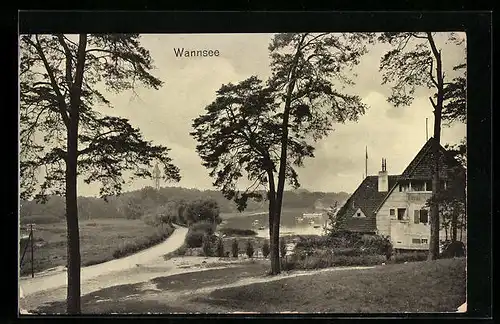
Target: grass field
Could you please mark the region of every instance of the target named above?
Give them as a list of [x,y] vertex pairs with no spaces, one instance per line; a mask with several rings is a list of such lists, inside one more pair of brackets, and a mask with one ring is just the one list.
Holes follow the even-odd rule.
[[[80,221],[80,247],[82,262],[83,266],[100,263],[113,259],[113,252],[127,244],[133,244],[158,234],[159,229],[146,224],[141,220],[113,219],[96,219],[91,221],[86,220]],[[66,266],[66,248],[67,234],[65,222],[35,225],[34,238],[39,245],[35,244],[34,251],[34,271],[37,272],[59,266]],[[30,247],[28,247],[23,262],[21,269],[21,274],[24,275],[31,273]],[[21,249],[20,256],[24,252]],[[24,247],[23,243],[20,248]]]
[[[103,289],[82,297],[82,313],[102,314],[111,312],[143,314],[148,312],[168,314],[174,312],[187,313],[256,312],[267,313],[293,311],[298,312],[352,313],[453,312],[465,301],[466,293],[465,259],[446,259],[429,262],[420,262],[382,266],[364,270],[356,269],[324,272],[260,283],[256,283],[230,288],[216,289],[217,286],[235,283],[242,279],[251,277],[262,278],[272,278],[266,274],[269,268],[269,262],[257,261],[240,266],[174,275],[152,279],[151,282],[123,285]],[[44,305],[35,311],[46,313],[62,313],[66,310],[64,300]],[[207,287],[208,291],[198,291]]]
[[373,269],[331,272],[327,272],[311,276],[296,277],[267,283],[262,283],[239,287],[216,290],[206,297],[197,301],[228,308],[233,308],[242,311],[273,312],[293,311],[306,312],[357,313],[402,312],[455,312],[458,306],[466,301],[466,284],[465,259],[445,259],[431,262],[418,262],[403,264],[380,266]]

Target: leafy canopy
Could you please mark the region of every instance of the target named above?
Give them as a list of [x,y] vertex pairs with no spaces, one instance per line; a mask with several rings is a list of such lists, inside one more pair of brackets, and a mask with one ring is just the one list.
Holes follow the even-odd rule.
[[[104,197],[121,192],[124,172],[131,171],[134,177],[150,177],[153,160],[164,166],[164,179],[180,180],[179,169],[172,164],[166,147],[154,144],[143,139],[139,129],[132,126],[126,118],[102,115],[95,107],[112,107],[103,93],[110,92],[115,93],[134,88],[138,82],[149,88],[159,89],[163,83],[149,72],[154,68],[149,51],[140,45],[138,34],[86,35],[86,42],[82,42],[81,36],[56,34],[58,35],[22,35],[20,39],[20,138],[21,198],[26,199],[35,194],[35,198],[43,200],[48,194],[64,195],[65,169],[64,163],[67,159],[67,132],[70,119],[76,118],[78,122],[78,175],[83,175],[85,183],[98,182],[102,184],[100,194]],[[76,70],[83,65],[83,82],[81,86],[81,102],[75,117],[69,113],[78,86],[75,82]],[[45,171],[43,182],[39,184],[40,170]],[[83,55],[78,55],[82,43],[84,47]]]
[[[341,34],[307,34],[277,34],[269,45],[272,75],[267,83],[253,76],[236,84],[229,83],[218,89],[216,100],[205,108],[205,114],[192,121],[194,130],[191,134],[198,142],[197,151],[203,161],[203,165],[210,170],[210,176],[215,178],[214,185],[222,191],[228,199],[234,199],[238,204],[238,209],[242,210],[246,207],[247,199],[252,198],[259,200],[264,198],[262,190],[258,191],[259,185],[267,186],[274,182],[281,156],[283,130],[288,129],[285,177],[291,186],[297,189],[300,185],[295,167],[301,167],[307,157],[314,157],[314,142],[326,136],[336,122],[356,121],[359,115],[364,114],[366,107],[359,97],[341,92],[353,82],[345,71],[358,64],[360,57],[366,52],[365,41],[370,35],[349,33]],[[242,193],[237,190],[237,182],[245,176],[251,184]],[[287,99],[290,103],[288,112],[290,117],[287,124],[284,118]],[[289,86],[294,79],[293,86]]]

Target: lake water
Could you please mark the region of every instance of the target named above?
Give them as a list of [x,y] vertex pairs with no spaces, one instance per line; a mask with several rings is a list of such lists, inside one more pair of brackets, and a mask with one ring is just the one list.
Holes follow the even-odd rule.
[[[328,217],[325,212],[320,216],[312,218],[304,218],[302,221],[299,217],[304,213],[300,210],[283,210],[280,221],[280,236],[293,235],[320,235],[324,233],[323,226]],[[225,219],[221,226],[228,228],[251,229],[257,232],[259,237],[269,238],[269,229],[268,212],[263,212],[261,213],[247,213]],[[265,229],[258,229],[262,227]]]

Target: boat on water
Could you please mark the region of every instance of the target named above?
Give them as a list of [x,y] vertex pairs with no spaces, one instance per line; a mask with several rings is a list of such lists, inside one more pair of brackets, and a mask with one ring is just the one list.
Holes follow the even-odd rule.
[[320,228],[322,226],[320,225],[314,225],[314,228]]

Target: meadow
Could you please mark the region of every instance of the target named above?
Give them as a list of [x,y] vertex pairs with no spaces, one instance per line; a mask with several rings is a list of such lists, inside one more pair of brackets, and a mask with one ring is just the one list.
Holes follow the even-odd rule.
[[[80,220],[80,246],[82,266],[86,266],[104,262],[118,257],[122,257],[160,242],[167,237],[174,229],[167,225],[162,228],[149,225],[141,220],[113,219]],[[67,238],[66,222],[62,222],[46,224],[36,224],[34,232],[34,271],[38,272],[59,266],[66,266]],[[28,246],[21,268],[21,275],[26,275],[31,273],[30,247]],[[21,258],[25,244],[23,239],[19,253]],[[22,230],[21,234],[26,233]]]

